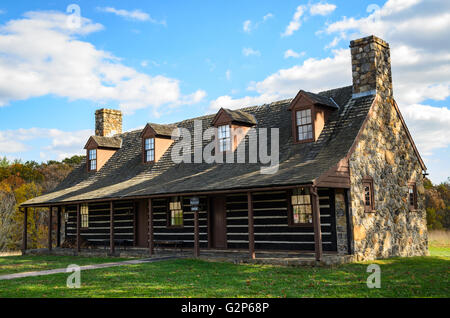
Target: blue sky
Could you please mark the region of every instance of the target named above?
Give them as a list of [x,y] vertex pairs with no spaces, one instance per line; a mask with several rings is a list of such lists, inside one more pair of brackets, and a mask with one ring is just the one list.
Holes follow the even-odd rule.
[[[450,175],[449,127],[450,63],[448,36],[450,5],[442,0],[340,1],[150,1],[17,1],[3,0],[0,5],[0,156],[28,160],[45,161],[83,153],[83,146],[94,127],[94,110],[101,107],[124,110],[124,130],[140,128],[147,122],[168,123],[217,111],[220,106],[234,108],[263,103],[294,96],[299,89],[318,91],[352,84],[348,41],[372,33],[390,42],[392,55],[394,94],[434,182],[445,181]],[[81,24],[79,28],[68,28],[66,11],[69,4],[77,4],[81,10]]]

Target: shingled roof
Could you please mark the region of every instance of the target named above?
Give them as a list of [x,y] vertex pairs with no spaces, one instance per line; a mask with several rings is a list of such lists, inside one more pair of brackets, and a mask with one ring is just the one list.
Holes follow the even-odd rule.
[[147,125],[151,127],[155,132],[156,135],[164,136],[168,136],[170,137],[174,129],[178,128],[177,127],[176,125],[171,124],[161,125],[163,124],[148,123]]
[[305,94],[309,97],[311,98],[311,100],[317,104],[331,107],[332,108],[339,108],[339,107],[336,102],[334,102],[333,98],[330,96],[326,96],[318,94],[313,93],[311,92],[307,92],[302,90],[301,92]]
[[122,143],[122,139],[120,137],[116,136],[112,137],[100,136],[91,136],[88,141],[85,147],[85,149],[90,142],[93,141],[97,144],[98,147],[103,148],[117,149],[121,148]]
[[257,123],[255,117],[251,114],[247,112],[240,110],[232,110],[224,108],[222,109],[229,115],[233,122],[244,123],[252,125],[254,125]]
[[[331,90],[317,94],[327,99],[331,98],[340,106],[331,115],[317,141],[312,143],[293,143],[291,114],[288,110],[291,99],[260,106],[247,107],[240,110],[253,116],[257,124],[254,128],[279,128],[280,149],[279,170],[274,174],[260,174],[262,164],[192,163],[174,163],[171,158],[171,146],[158,162],[151,164],[142,164],[141,143],[141,130],[124,133],[120,135],[123,141],[122,146],[96,174],[87,173],[84,162],[74,169],[64,181],[51,193],[26,201],[23,206],[42,206],[54,204],[106,199],[122,199],[163,194],[176,194],[225,190],[234,190],[275,186],[309,184],[336,164],[347,155],[369,111],[375,96],[352,98],[352,86]],[[185,128],[193,132],[194,128],[194,120],[201,120],[203,129],[209,128],[215,115],[207,115],[172,124],[180,128]],[[207,145],[209,141],[203,141],[203,146]],[[244,140],[248,147],[248,137]]]

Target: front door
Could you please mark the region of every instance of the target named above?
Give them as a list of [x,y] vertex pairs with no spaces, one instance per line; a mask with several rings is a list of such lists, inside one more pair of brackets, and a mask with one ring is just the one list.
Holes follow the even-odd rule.
[[136,242],[138,247],[148,247],[148,212],[147,207],[148,201],[146,200],[141,200],[138,204],[137,214],[136,219]]
[[210,212],[211,222],[211,235],[212,241],[211,247],[216,248],[227,248],[227,243],[226,220],[226,197],[224,196],[211,197],[211,206],[212,208]]

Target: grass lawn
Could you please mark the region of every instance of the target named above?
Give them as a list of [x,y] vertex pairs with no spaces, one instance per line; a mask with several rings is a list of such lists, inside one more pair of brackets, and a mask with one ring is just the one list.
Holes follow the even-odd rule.
[[84,265],[113,262],[126,259],[114,258],[94,258],[86,257],[64,256],[10,256],[6,257],[0,257],[0,275],[10,274],[24,272],[39,271],[51,269],[64,268],[71,264]]
[[[86,271],[81,273],[81,281],[82,285],[80,289],[67,289],[66,284],[67,274],[59,274],[47,276],[25,278],[7,281],[0,281],[0,297],[251,297],[450,297],[450,257],[416,257],[414,258],[396,258],[364,263],[348,264],[332,268],[290,267],[283,267],[255,265],[239,265],[228,263],[212,263],[199,260],[183,259]],[[381,270],[381,289],[367,289],[366,280],[369,274],[365,271],[370,263],[380,264]],[[87,259],[79,258],[65,259],[53,256],[54,267],[59,267],[63,263],[98,263],[106,260],[95,258]],[[49,264],[51,257],[37,257],[35,261]],[[0,258],[0,264],[12,261]],[[15,262],[19,263],[21,258],[15,258]]]

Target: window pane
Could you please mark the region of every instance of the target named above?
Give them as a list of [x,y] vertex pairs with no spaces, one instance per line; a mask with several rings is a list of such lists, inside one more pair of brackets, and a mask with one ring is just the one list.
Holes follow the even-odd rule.
[[231,145],[230,128],[228,125],[218,126],[219,151],[223,152],[226,151],[227,151],[231,149]]
[[371,192],[370,185],[365,185],[364,189],[365,205],[365,206],[369,206],[370,208],[371,204]]

